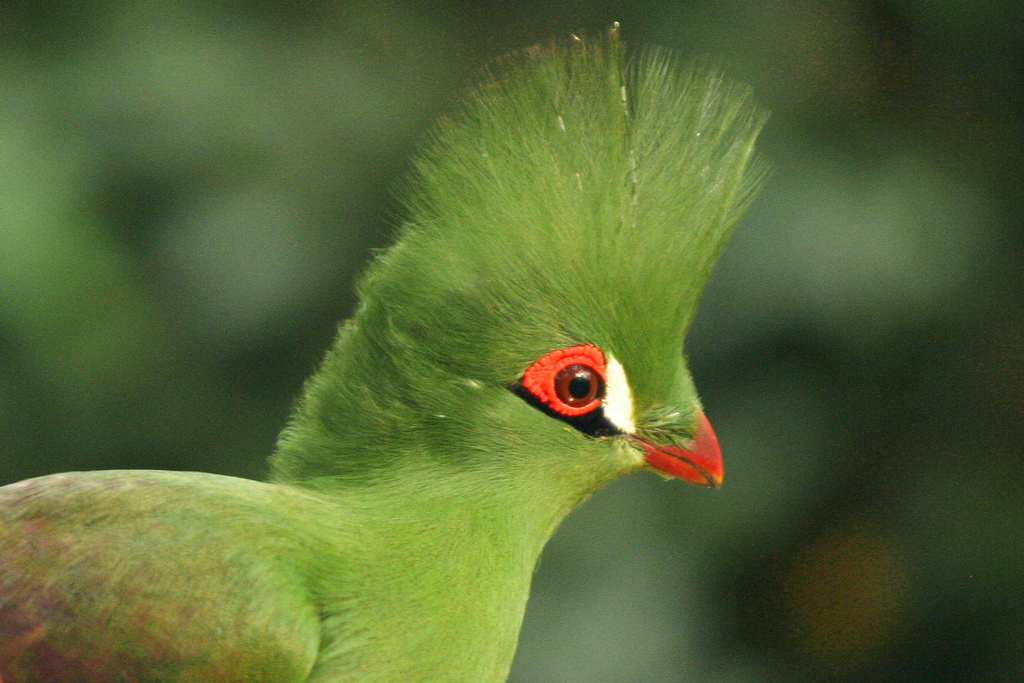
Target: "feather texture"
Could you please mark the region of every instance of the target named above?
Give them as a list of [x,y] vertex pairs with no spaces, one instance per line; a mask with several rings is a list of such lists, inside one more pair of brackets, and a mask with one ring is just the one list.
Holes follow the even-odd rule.
[[[607,39],[534,49],[504,61],[469,96],[467,105],[440,125],[416,162],[408,197],[409,216],[395,245],[377,258],[360,284],[361,303],[305,390],[273,458],[271,483],[192,473],[119,472],[55,475],[0,488],[0,679],[5,683],[76,681],[377,681],[493,683],[507,678],[534,571],[543,546],[566,514],[613,478],[647,467],[644,452],[657,452],[665,462],[699,442],[714,443],[682,356],[682,342],[710,267],[755,188],[759,172],[749,173],[755,136],[764,120],[745,88],[727,83],[706,66],[683,68],[670,54],[653,51],[627,62],[614,31]],[[618,425],[629,424],[629,434],[610,429],[587,434],[523,401],[513,386],[534,362],[559,349],[583,346],[607,363]]]
[[[552,349],[588,342],[613,353],[629,370],[634,396],[641,408],[654,409],[685,388],[689,378],[681,362],[683,338],[712,265],[763,176],[763,165],[752,164],[754,141],[765,120],[746,86],[728,82],[706,64],[683,65],[672,53],[652,49],[627,62],[614,30],[606,39],[535,48],[500,62],[468,96],[465,107],[441,123],[416,163],[407,201],[410,215],[396,245],[378,258],[360,284],[362,307],[345,328],[283,438],[275,461],[276,475],[288,479],[364,473],[388,459],[337,458],[338,451],[359,454],[361,437],[377,430],[334,425],[331,417],[353,411],[407,429],[437,414],[459,413],[460,403],[451,399],[467,381],[504,388],[535,360]],[[369,367],[380,379],[371,396],[362,383],[348,380]],[[336,434],[338,443],[322,442],[325,434]],[[310,449],[311,431],[319,445]]]

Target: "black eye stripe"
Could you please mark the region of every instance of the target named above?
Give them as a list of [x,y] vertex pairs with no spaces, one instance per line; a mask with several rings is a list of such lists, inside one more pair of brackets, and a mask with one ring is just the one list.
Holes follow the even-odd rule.
[[623,433],[605,417],[602,406],[583,415],[575,416],[566,416],[553,410],[545,404],[523,385],[521,379],[508,388],[512,392],[537,409],[549,416],[564,422],[586,435],[592,437],[605,437],[619,435]]

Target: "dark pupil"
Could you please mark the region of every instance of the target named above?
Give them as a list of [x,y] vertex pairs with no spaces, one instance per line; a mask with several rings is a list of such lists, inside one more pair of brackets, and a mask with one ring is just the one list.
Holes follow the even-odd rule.
[[576,399],[583,399],[591,392],[591,380],[587,377],[579,375],[575,375],[570,381],[568,385],[569,394]]
[[577,407],[585,406],[598,399],[602,389],[602,384],[600,376],[593,368],[582,364],[574,364],[562,369],[555,377],[555,390],[559,399],[570,406]]

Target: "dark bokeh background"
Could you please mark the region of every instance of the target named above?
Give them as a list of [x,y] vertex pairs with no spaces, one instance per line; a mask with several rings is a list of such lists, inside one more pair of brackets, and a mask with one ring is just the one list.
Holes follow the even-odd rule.
[[600,30],[617,19],[631,44],[655,43],[714,59],[752,85],[773,114],[761,147],[776,167],[771,183],[739,228],[713,278],[689,343],[690,362],[726,455],[726,487],[715,493],[641,474],[613,485],[569,519],[542,559],[512,678],[517,682],[1024,681],[1024,153],[1024,5],[1018,1],[962,2],[947,0],[755,0],[584,3],[300,2],[1,1],[0,6],[0,483],[63,469],[170,467],[258,477],[291,402],[353,304],[351,284],[374,248],[384,246],[400,212],[391,197],[419,137],[487,58],[577,29]]

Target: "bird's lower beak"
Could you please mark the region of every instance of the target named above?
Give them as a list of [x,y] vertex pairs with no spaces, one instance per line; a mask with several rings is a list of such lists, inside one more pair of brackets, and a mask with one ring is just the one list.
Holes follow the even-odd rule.
[[693,442],[693,446],[689,450],[671,446],[656,445],[634,437],[635,442],[644,449],[646,463],[661,473],[695,484],[720,488],[723,478],[723,463],[719,443],[710,423],[703,412],[698,412],[698,426]]

